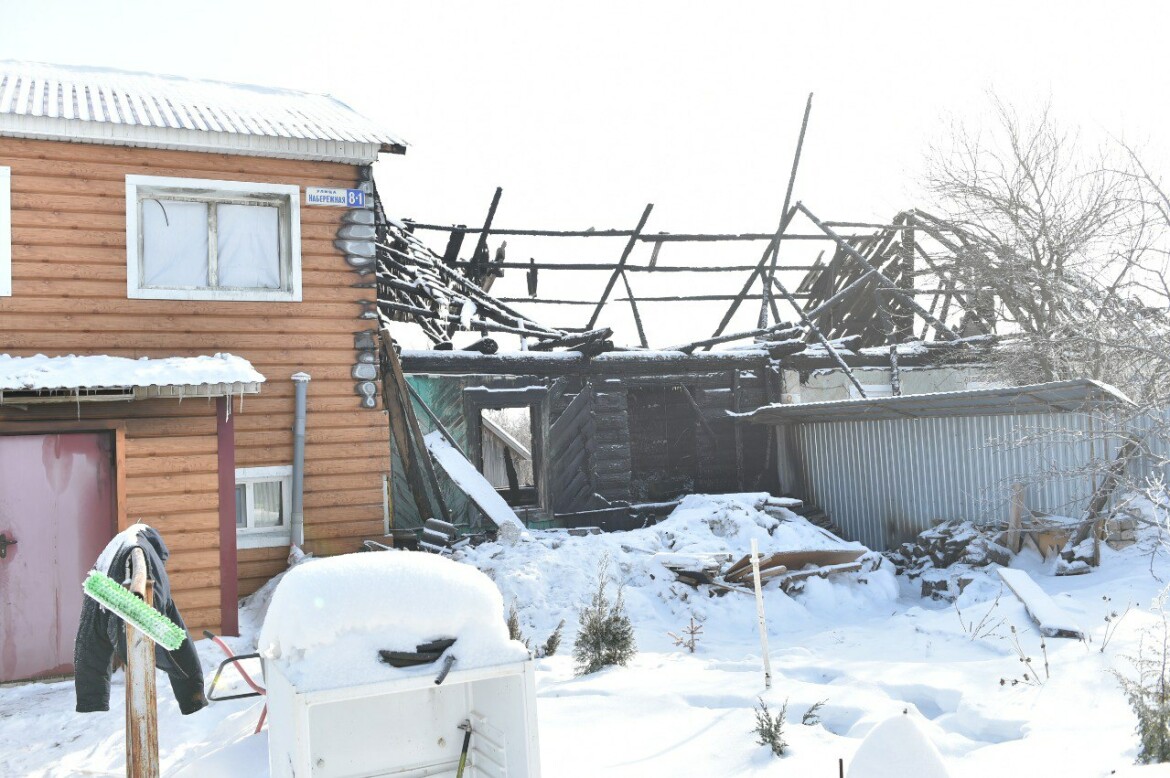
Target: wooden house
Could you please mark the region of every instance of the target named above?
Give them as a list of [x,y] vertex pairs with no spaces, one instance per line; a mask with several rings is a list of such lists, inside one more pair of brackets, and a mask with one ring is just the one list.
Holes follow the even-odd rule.
[[[237,631],[237,601],[283,569],[291,542],[319,555],[345,552],[388,530],[388,431],[380,406],[373,264],[372,165],[381,153],[403,153],[403,142],[331,97],[274,89],[96,69],[0,62],[0,592],[0,682],[69,672],[82,575],[115,532],[139,521],[157,527],[171,550],[168,566],[177,603],[191,630]],[[304,426],[296,423],[297,385],[306,390]],[[303,429],[303,465],[298,463],[296,426]]]

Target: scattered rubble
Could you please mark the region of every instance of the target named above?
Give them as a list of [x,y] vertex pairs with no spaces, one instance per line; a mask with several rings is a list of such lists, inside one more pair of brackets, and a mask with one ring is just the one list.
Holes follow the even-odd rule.
[[1006,533],[998,528],[988,529],[977,527],[972,521],[951,519],[923,532],[913,542],[905,543],[885,555],[895,566],[897,573],[921,582],[921,596],[951,601],[956,598],[970,581],[969,570],[994,564],[1007,565],[1013,556],[1004,543]]

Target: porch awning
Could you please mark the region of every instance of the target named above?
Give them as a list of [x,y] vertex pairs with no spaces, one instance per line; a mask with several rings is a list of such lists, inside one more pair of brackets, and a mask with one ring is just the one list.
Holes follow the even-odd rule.
[[245,359],[229,354],[216,354],[211,356],[148,358],[135,359],[102,355],[49,357],[44,355],[21,357],[0,354],[0,404],[22,405],[31,403],[128,400],[158,398],[204,398],[258,393],[265,378]]
[[789,404],[772,404],[748,413],[732,414],[760,424],[808,423],[909,418],[978,416],[1070,412],[1088,413],[1115,407],[1133,406],[1132,401],[1114,387],[1088,378],[1040,384],[906,395],[890,397]]

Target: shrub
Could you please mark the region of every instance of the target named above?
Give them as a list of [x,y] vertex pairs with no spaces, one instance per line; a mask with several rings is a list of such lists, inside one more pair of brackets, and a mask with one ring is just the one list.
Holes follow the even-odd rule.
[[815,726],[821,722],[820,715],[820,711],[828,700],[821,700],[814,703],[803,715],[801,721],[801,725],[811,726]]
[[542,647],[540,656],[545,657],[553,656],[558,649],[562,639],[563,628],[566,621],[562,619],[554,630],[549,636]]
[[607,666],[628,664],[636,654],[636,645],[632,623],[625,612],[622,589],[620,585],[615,600],[611,605],[606,592],[609,576],[609,557],[605,555],[599,563],[597,572],[598,582],[590,603],[580,611],[579,618],[580,627],[574,645],[574,655],[577,676],[592,673]]
[[521,642],[527,646],[527,641],[523,635],[520,623],[517,604],[515,600],[511,604],[506,622],[509,634],[509,639]]
[[1136,680],[1115,673],[1137,718],[1136,732],[1139,737],[1141,745],[1137,759],[1137,764],[1156,764],[1170,762],[1170,679],[1168,675],[1170,633],[1163,613],[1162,634],[1151,646],[1147,639],[1150,635],[1143,636],[1137,657],[1127,657],[1137,672]]
[[755,709],[756,722],[754,730],[759,745],[768,746],[776,757],[783,756],[788,745],[783,736],[783,731],[788,703],[787,699],[774,716],[764,701],[759,697],[759,707]]

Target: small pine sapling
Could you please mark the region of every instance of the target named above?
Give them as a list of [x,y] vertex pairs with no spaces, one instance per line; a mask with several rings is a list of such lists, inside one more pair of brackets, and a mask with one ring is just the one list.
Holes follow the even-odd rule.
[[595,672],[607,666],[628,664],[637,653],[633,625],[625,612],[622,586],[618,586],[618,593],[612,605],[605,590],[609,581],[609,558],[607,554],[599,562],[597,574],[598,578],[597,588],[589,604],[579,612],[580,627],[574,645],[574,655],[577,676]]
[[509,639],[520,642],[531,651],[529,639],[524,636],[521,628],[517,604],[514,599],[509,610],[507,621],[507,625],[509,633]]
[[565,622],[563,618],[546,640],[539,652],[539,657],[549,657],[554,655],[558,649],[562,639]]
[[788,701],[781,706],[774,716],[763,699],[759,697],[759,705],[755,710],[756,721],[754,731],[759,745],[768,746],[776,757],[783,756],[788,745],[783,736],[783,731]]
[[675,641],[674,645],[687,648],[690,653],[695,653],[697,643],[702,632],[702,627],[701,623],[697,623],[692,615],[689,622],[689,625],[681,630],[682,634],[681,636],[671,632],[666,633]]
[[523,642],[523,636],[519,620],[518,608],[515,599],[510,606],[506,622],[509,634],[509,639]]
[[821,700],[814,703],[803,715],[801,720],[801,724],[807,726],[815,726],[821,723],[819,712],[828,700]]

